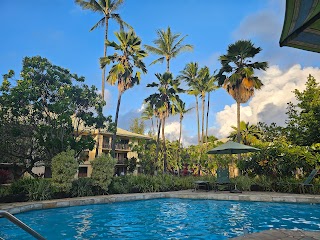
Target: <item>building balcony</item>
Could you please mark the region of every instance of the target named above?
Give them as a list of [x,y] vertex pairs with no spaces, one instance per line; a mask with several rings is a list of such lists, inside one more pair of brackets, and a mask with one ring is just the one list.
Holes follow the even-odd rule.
[[[130,151],[131,149],[129,145],[129,144],[116,143],[115,145],[115,149],[118,150],[125,150]],[[110,149],[110,151],[112,147],[111,144],[107,143],[103,143],[102,148],[106,149]]]

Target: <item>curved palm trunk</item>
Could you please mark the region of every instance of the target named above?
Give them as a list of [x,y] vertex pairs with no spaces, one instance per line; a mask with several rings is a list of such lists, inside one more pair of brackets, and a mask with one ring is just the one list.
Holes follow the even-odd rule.
[[195,95],[196,99],[196,107],[197,121],[198,135],[198,144],[200,144],[200,124],[199,120],[200,122],[199,117],[199,112],[198,101],[198,97],[196,96]]
[[204,118],[205,112],[204,114],[205,110],[205,94],[202,94],[201,98],[202,100],[202,131],[201,136],[202,134],[201,139],[201,145],[204,141]]
[[153,137],[155,133],[154,130],[154,124],[153,117],[151,118],[152,130],[152,135]]
[[[104,48],[104,57],[108,56],[107,55],[107,49],[106,40],[108,40],[108,19],[106,15],[105,18],[105,31]],[[105,66],[102,70],[102,99],[105,100],[105,95],[104,97],[105,91]]]
[[209,113],[210,99],[210,92],[208,92],[208,101],[207,108],[206,123],[206,128],[205,141],[207,144],[208,138],[208,125]]
[[115,121],[115,129],[113,133],[112,140],[112,150],[111,154],[113,158],[117,157],[115,155],[115,150],[116,136],[117,130],[118,118],[120,106],[121,102],[122,92],[119,91],[118,96],[117,106],[116,110]]
[[167,156],[166,147],[165,136],[164,132],[165,128],[165,117],[163,117],[162,122],[162,129],[163,145],[163,168],[164,166],[163,172],[166,173],[167,171]]

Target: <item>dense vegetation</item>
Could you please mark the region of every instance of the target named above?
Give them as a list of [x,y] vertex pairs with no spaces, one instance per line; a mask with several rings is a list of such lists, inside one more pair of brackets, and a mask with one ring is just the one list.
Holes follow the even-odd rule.
[[[64,68],[53,64],[45,58],[38,56],[24,58],[21,71],[17,80],[13,69],[3,76],[3,81],[0,87],[0,147],[2,151],[0,163],[11,163],[13,167],[13,177],[5,170],[0,170],[0,184],[10,182],[9,186],[0,186],[0,196],[2,201],[42,200],[63,197],[88,196],[98,194],[163,191],[178,190],[192,188],[194,179],[207,179],[214,183],[215,169],[237,164],[241,174],[232,180],[243,190],[255,190],[297,192],[296,186],[284,183],[300,182],[312,169],[320,167],[320,85],[312,75],[308,77],[305,91],[295,90],[296,103],[288,103],[286,126],[262,123],[252,124],[240,121],[240,104],[249,101],[257,89],[263,88],[263,82],[255,74],[255,70],[265,70],[268,66],[267,62],[255,62],[254,57],[263,50],[255,45],[249,40],[241,40],[229,45],[227,53],[219,57],[221,68],[216,75],[212,74],[208,66],[201,66],[196,62],[190,62],[176,75],[169,70],[173,59],[178,57],[180,53],[193,50],[193,45],[185,44],[186,36],[172,32],[170,28],[157,30],[157,36],[152,45],[144,45],[131,26],[124,22],[116,11],[123,4],[123,0],[99,1],[75,0],[84,9],[102,13],[103,17],[91,30],[101,26],[105,26],[104,45],[104,53],[100,60],[102,75],[102,95],[95,86],[88,86],[83,83],[85,79]],[[130,175],[118,177],[113,176],[116,161],[113,157],[115,152],[116,134],[122,96],[128,89],[136,87],[142,79],[141,74],[148,72],[144,61],[148,54],[159,56],[152,64],[166,62],[166,73],[155,73],[154,81],[146,86],[154,89],[153,93],[143,101],[146,107],[140,119],[133,119],[131,130],[140,134],[146,131],[144,121],[152,121],[149,133],[154,139],[150,141],[142,140],[132,149],[138,153],[139,162],[134,158],[127,160],[128,172],[132,173],[139,165],[143,174],[136,176]],[[237,126],[234,126],[229,138],[261,149],[259,153],[243,154],[240,162],[236,157],[208,155],[206,151],[220,144],[216,137],[208,135],[208,122],[210,106],[210,93],[222,86],[237,102]],[[92,178],[73,178],[82,159],[83,150],[95,148],[95,142],[92,136],[83,134],[85,127],[103,128],[107,125],[113,133],[112,144],[112,156],[98,156],[93,163]],[[181,97],[184,93],[195,97],[195,112],[197,124],[198,141],[196,145],[184,147],[182,143],[182,122],[185,114],[190,111]],[[114,122],[103,114],[105,82],[118,87],[118,96]],[[169,141],[164,137],[167,119],[175,114],[179,114],[180,130],[179,138],[174,141]],[[32,172],[32,167],[41,165],[52,168],[52,179],[44,179]],[[110,18],[120,24],[120,31],[115,33],[116,42],[108,39],[108,26]],[[20,178],[28,172],[33,178]],[[112,48],[113,53],[107,56],[107,48]],[[106,75],[106,65],[110,68]],[[319,183],[319,179],[315,179],[315,183]]]

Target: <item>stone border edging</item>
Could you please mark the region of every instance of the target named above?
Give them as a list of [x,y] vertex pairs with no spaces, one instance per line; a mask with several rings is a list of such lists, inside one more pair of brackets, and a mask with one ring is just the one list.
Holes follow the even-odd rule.
[[278,202],[295,203],[309,203],[320,204],[320,195],[303,195],[293,194],[256,192],[246,192],[238,194],[222,192],[208,192],[198,191],[194,192],[190,190],[182,190],[184,191],[168,192],[144,193],[122,194],[96,196],[73,198],[59,199],[42,201],[0,204],[0,209],[8,212],[14,214],[35,210],[64,207],[98,204],[112,203],[117,202],[132,201],[152,199],[163,198],[177,198],[196,199],[219,200],[246,201]]

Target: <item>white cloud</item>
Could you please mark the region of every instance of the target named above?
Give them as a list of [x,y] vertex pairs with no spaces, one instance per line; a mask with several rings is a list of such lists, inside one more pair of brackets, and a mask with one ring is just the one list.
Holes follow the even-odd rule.
[[179,122],[171,122],[167,124],[166,123],[165,130],[165,135],[167,139],[171,141],[175,141],[179,139],[180,126]]
[[139,109],[138,108],[138,112],[141,112],[139,113],[143,112],[146,108],[146,104],[143,103]]
[[[254,125],[258,122],[265,122],[269,124],[274,122],[280,125],[284,125],[286,119],[287,103],[296,101],[293,91],[297,89],[301,90],[305,89],[305,85],[308,75],[310,74],[318,80],[320,79],[320,69],[311,67],[301,68],[301,65],[294,65],[289,70],[285,71],[280,70],[278,66],[273,66],[259,76],[264,84],[261,90],[257,91],[247,106],[241,106],[241,121],[249,122]],[[216,120],[220,127],[218,131],[218,137],[225,137],[231,132],[231,126],[236,126],[236,104],[232,104],[231,106],[225,106],[224,110],[217,113]]]

